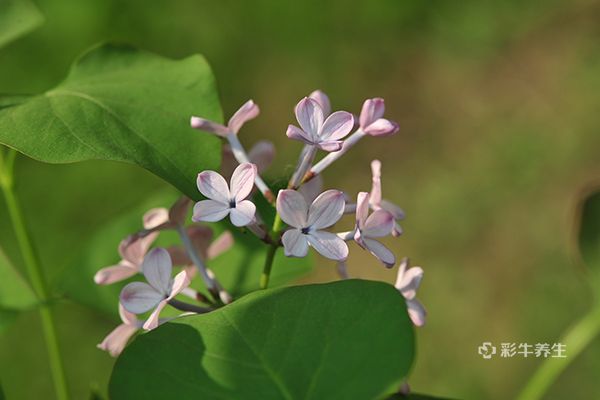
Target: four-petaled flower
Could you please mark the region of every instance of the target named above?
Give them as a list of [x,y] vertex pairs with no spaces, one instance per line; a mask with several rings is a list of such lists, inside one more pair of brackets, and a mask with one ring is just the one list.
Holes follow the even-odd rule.
[[345,260],[348,255],[348,248],[345,242],[333,233],[321,230],[334,224],[342,217],[345,205],[344,196],[341,191],[333,190],[325,191],[316,198],[309,207],[303,195],[293,190],[281,190],[277,198],[277,210],[283,221],[292,228],[283,233],[282,240],[285,256],[303,257],[307,254],[309,245],[325,257],[335,260]]
[[248,121],[258,116],[260,109],[252,100],[248,100],[245,104],[244,103],[229,120],[227,126],[196,116],[191,117],[191,127],[197,129],[213,133],[219,136],[225,137],[229,134],[237,134],[243,125]]
[[197,184],[199,191],[209,200],[203,200],[196,203],[194,207],[192,220],[196,222],[201,221],[214,222],[219,221],[229,215],[232,224],[239,227],[248,225],[255,220],[256,206],[249,200],[245,200],[250,194],[252,190],[257,172],[256,165],[248,163],[243,163],[236,168],[231,177],[230,187],[221,175],[213,171],[204,171],[199,174],[197,180]]
[[394,134],[400,129],[396,122],[388,120],[383,117],[385,109],[384,99],[380,98],[374,98],[372,99],[367,99],[364,103],[359,118],[359,123],[360,127],[365,134],[372,136],[385,136]]
[[307,144],[315,146],[325,151],[332,152],[340,150],[343,142],[340,140],[344,137],[353,129],[354,119],[350,113],[343,111],[334,112],[325,119],[323,110],[319,102],[311,98],[306,97],[297,104],[295,111],[296,117],[301,129],[293,125],[289,125],[286,134],[289,138],[302,141]]
[[331,113],[331,105],[330,101],[328,97],[323,91],[319,90],[314,90],[308,97],[318,102],[321,107],[323,113],[325,117],[329,116]]
[[371,253],[387,267],[390,268],[394,265],[396,260],[394,254],[385,246],[374,238],[384,237],[391,234],[394,224],[394,217],[387,211],[380,209],[375,211],[369,216],[369,193],[365,192],[360,192],[357,199],[356,214],[356,229],[354,237],[356,243]]
[[404,258],[401,262],[396,280],[395,287],[402,294],[406,301],[408,313],[413,323],[417,326],[423,326],[425,323],[426,315],[426,311],[422,304],[416,299],[416,292],[423,277],[423,272],[422,268],[416,266],[408,269],[409,262],[408,258]]
[[391,235],[398,237],[402,234],[402,229],[397,221],[404,219],[405,215],[403,210],[398,206],[393,203],[382,198],[381,179],[381,162],[378,160],[373,160],[371,164],[372,176],[372,188],[371,188],[369,204],[374,211],[382,209],[392,214],[396,221]]
[[164,249],[160,248],[155,248],[148,253],[144,259],[142,266],[142,272],[148,283],[140,282],[133,282],[126,285],[122,290],[120,296],[120,302],[126,310],[134,314],[139,314],[144,313],[152,309],[155,309],[143,325],[143,329],[150,330],[156,328],[159,322],[159,315],[163,308],[167,305],[168,301],[172,299],[190,284],[190,280],[186,271],[182,271],[172,278],[172,262],[168,252]]
[[[122,240],[119,245],[118,249],[119,253],[122,258],[116,265],[106,267],[101,269],[95,274],[94,279],[95,283],[101,285],[108,285],[128,278],[136,274],[140,271],[140,267],[148,250],[157,237],[159,233],[158,231],[152,231],[144,236],[132,235]],[[169,211],[165,208],[156,208],[148,211],[143,218],[143,225],[146,230],[151,230],[164,224],[169,221]]]

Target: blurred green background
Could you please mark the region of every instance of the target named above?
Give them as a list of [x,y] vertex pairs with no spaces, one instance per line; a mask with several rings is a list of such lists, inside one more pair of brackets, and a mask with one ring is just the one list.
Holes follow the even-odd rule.
[[[428,325],[418,331],[418,358],[409,382],[417,392],[467,399],[508,399],[519,391],[540,360],[523,358],[482,360],[476,351],[481,342],[556,342],[560,334],[589,308],[591,297],[573,251],[574,210],[579,190],[588,181],[600,175],[600,121],[598,117],[600,82],[600,1],[515,1],[493,2],[471,1],[273,1],[111,0],[35,0],[47,20],[40,29],[0,50],[0,93],[33,93],[48,89],[62,79],[75,56],[99,41],[117,39],[176,59],[196,52],[204,54],[214,68],[226,116],[251,97],[262,107],[261,118],[249,124],[240,136],[247,145],[265,137],[279,145],[274,171],[291,170],[301,146],[284,138],[287,124],[293,121],[293,105],[316,87],[328,92],[335,108],[358,113],[364,98],[378,96],[386,98],[387,116],[400,122],[401,132],[392,138],[368,139],[325,172],[326,185],[352,192],[370,189],[370,161],[376,157],[383,162],[384,196],[399,203],[407,212],[403,237],[388,242],[398,256],[408,255],[427,272],[419,296],[429,311]],[[74,165],[47,165],[20,157],[17,164],[18,191],[49,278],[54,280],[73,256],[102,224],[167,185],[137,167],[105,162],[91,162]],[[113,360],[95,347],[116,322],[76,305],[64,301],[57,305],[60,337],[74,398],[87,398],[91,386],[105,391]],[[9,399],[49,399],[53,394],[37,312],[23,314],[0,338],[0,380]],[[547,399],[600,399],[600,342],[598,338],[553,385]],[[380,267],[367,253],[351,248],[350,273],[360,277],[392,280],[396,274]],[[0,242],[18,265],[20,261],[3,202],[0,206]],[[319,258],[315,273],[302,282],[336,279],[332,263]]]

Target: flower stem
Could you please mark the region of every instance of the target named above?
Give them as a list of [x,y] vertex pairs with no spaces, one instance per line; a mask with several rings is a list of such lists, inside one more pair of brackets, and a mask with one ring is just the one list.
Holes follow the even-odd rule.
[[279,236],[281,231],[283,227],[283,222],[279,214],[280,213],[276,213],[274,222],[272,227],[271,234],[271,239],[272,243],[269,247],[267,253],[263,270],[260,280],[260,289],[266,289],[269,283],[270,275],[276,252],[279,246],[280,239]]
[[310,168],[315,157],[317,152],[317,147],[312,145],[306,145],[303,150],[299,159],[298,164],[289,182],[288,187],[290,189],[297,189],[301,184],[302,179]]
[[53,315],[49,302],[49,291],[29,234],[27,230],[21,208],[14,190],[12,171],[12,165],[15,155],[13,150],[9,150],[7,165],[3,165],[2,178],[0,182],[13,228],[31,285],[40,303],[40,313],[43,332],[48,353],[51,373],[55,389],[56,399],[65,400],[69,399],[68,389],[64,367],[60,352]]
[[187,312],[191,312],[199,314],[207,313],[213,310],[213,308],[207,307],[201,307],[181,301],[174,299],[168,300],[168,304],[177,309],[181,311]]
[[542,398],[545,393],[555,380],[569,365],[586,346],[590,344],[600,331],[600,303],[597,303],[594,307],[569,330],[562,338],[560,343],[565,344],[569,357],[561,358],[546,358],[520,393],[518,400],[534,400]]

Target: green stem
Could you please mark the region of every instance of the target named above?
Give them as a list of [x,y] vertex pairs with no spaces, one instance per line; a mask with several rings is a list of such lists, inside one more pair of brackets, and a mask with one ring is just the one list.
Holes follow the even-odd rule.
[[590,343],[596,337],[600,331],[600,304],[596,304],[593,308],[568,331],[561,339],[560,343],[565,344],[568,357],[562,358],[546,358],[519,395],[518,400],[533,400],[540,399],[544,395],[555,380],[576,358]]
[[65,400],[69,398],[64,369],[60,353],[52,311],[48,303],[49,299],[49,292],[28,232],[26,228],[22,212],[12,184],[12,161],[14,161],[14,154],[10,154],[14,150],[9,150],[8,160],[10,165],[4,165],[3,177],[0,181],[15,234],[32,287],[40,302],[40,312],[43,331],[48,352],[51,372],[54,383],[57,400]]
[[279,246],[279,238],[280,232],[283,226],[283,222],[280,216],[277,212],[275,218],[271,232],[271,237],[273,244],[269,246],[263,270],[260,280],[260,289],[266,289],[268,286],[273,263],[276,252]]

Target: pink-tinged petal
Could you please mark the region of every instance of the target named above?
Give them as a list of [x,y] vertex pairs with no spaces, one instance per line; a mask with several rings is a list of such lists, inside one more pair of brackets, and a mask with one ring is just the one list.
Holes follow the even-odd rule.
[[217,257],[228,250],[232,247],[234,243],[234,238],[230,231],[225,231],[212,242],[209,246],[207,250],[207,257],[208,261]]
[[368,126],[363,128],[363,131],[368,135],[376,137],[381,137],[393,135],[399,131],[399,126],[396,122],[388,120],[383,118],[379,118]]
[[124,324],[130,325],[135,327],[139,327],[141,325],[139,320],[137,318],[136,314],[127,311],[121,303],[119,303],[119,313],[120,317]]
[[328,227],[336,223],[343,215],[345,204],[344,196],[343,192],[336,190],[327,190],[317,197],[311,205],[308,214],[308,218],[307,225],[314,229],[320,229]]
[[203,221],[208,222],[216,222],[221,220],[229,214],[230,210],[229,204],[217,201],[211,200],[205,200],[198,202],[194,205],[193,212],[192,221],[197,222]]
[[357,226],[360,230],[364,229],[364,226],[368,216],[369,208],[369,192],[359,192],[357,197],[356,212],[356,222]]
[[336,267],[338,275],[339,275],[340,279],[349,279],[349,275],[348,274],[346,261],[338,261]]
[[394,226],[392,232],[392,236],[394,237],[398,237],[402,235],[403,231],[403,230],[400,225],[396,222],[395,221]]
[[363,238],[363,242],[366,249],[380,261],[388,268],[392,268],[397,260],[394,255],[388,248],[378,241],[371,239],[367,238]]
[[265,171],[272,163],[274,159],[275,155],[275,147],[273,143],[268,141],[259,141],[249,150],[248,155],[249,160],[256,165],[259,173]]
[[411,300],[406,300],[407,308],[409,316],[414,325],[420,327],[424,325],[426,321],[426,317],[427,313],[423,305],[416,298]]
[[230,219],[233,225],[239,227],[245,226],[251,223],[255,219],[256,207],[250,200],[244,200],[237,203],[235,208],[230,209]]
[[319,90],[314,90],[308,97],[316,101],[320,105],[324,115],[326,118],[331,112],[331,106],[330,101],[328,97],[323,91]]
[[321,192],[322,192],[323,182],[322,176],[319,174],[307,182],[302,185],[298,190],[304,197],[307,203],[308,204],[312,203]]
[[141,264],[146,253],[158,235],[158,232],[153,232],[144,236],[138,235],[131,235],[121,241],[119,245],[119,252],[123,259],[128,262],[137,267]]
[[170,291],[171,285],[172,263],[168,251],[162,248],[155,248],[147,254],[142,265],[142,272],[149,284],[162,294],[167,296]]
[[322,141],[317,143],[317,146],[322,150],[328,152],[336,152],[342,149],[343,145],[343,141]]
[[190,121],[191,127],[197,129],[216,134],[216,135],[224,137],[229,133],[229,129],[221,124],[202,118],[193,116]]
[[378,237],[383,237],[391,234],[394,227],[395,221],[392,215],[388,212],[384,210],[375,210],[367,219],[364,225],[362,230],[362,234],[367,237],[377,238]]
[[284,222],[292,227],[301,228],[305,227],[307,220],[308,206],[302,195],[296,191],[287,189],[280,191],[277,197],[276,206],[278,212]]
[[384,199],[382,199],[380,203],[380,207],[385,210],[391,213],[396,220],[401,220],[405,218],[405,214],[403,210],[398,206]]
[[127,311],[136,314],[140,314],[148,311],[153,308],[166,297],[166,295],[158,292],[154,287],[142,282],[133,282],[126,285],[122,290],[120,294],[120,302]]
[[169,211],[165,208],[153,208],[146,212],[143,217],[143,225],[145,229],[151,229],[159,226],[169,221]]
[[171,290],[167,299],[167,301],[172,299],[180,293],[191,284],[191,280],[187,272],[188,271],[183,270],[176,275],[173,280]]
[[307,133],[301,129],[293,125],[289,125],[287,129],[286,134],[290,139],[297,140],[304,142],[305,144],[314,145],[315,143],[315,139]]
[[159,324],[159,317],[160,313],[164,308],[167,304],[167,300],[166,299],[159,302],[159,303],[156,307],[143,325],[143,329],[146,330],[151,330],[156,328]]
[[291,229],[284,232],[282,237],[282,241],[284,248],[284,254],[289,257],[306,257],[308,250],[308,245],[307,236],[301,233],[301,231],[297,229]]
[[345,260],[348,256],[348,246],[343,240],[333,233],[324,231],[315,231],[307,235],[308,242],[318,253],[327,258],[338,261]]
[[96,273],[94,277],[95,283],[99,285],[107,285],[124,280],[134,275],[139,272],[137,268],[130,264],[125,261],[120,261],[122,262],[116,265],[103,268]]
[[207,250],[212,240],[213,234],[212,229],[206,226],[196,225],[192,225],[186,229],[192,243],[194,247],[200,254],[203,259],[205,259],[207,255]]
[[230,199],[230,194],[228,185],[224,178],[216,172],[212,171],[202,171],[197,178],[197,185],[201,194],[210,199],[224,203],[228,203]]
[[380,205],[382,199],[381,180],[381,162],[378,160],[374,160],[371,162],[372,180],[372,186],[370,194],[370,203],[377,209]]
[[373,98],[365,101],[360,114],[359,121],[360,126],[363,130],[378,119],[383,117],[385,109],[384,100],[381,98]]
[[169,221],[175,224],[183,224],[186,222],[191,204],[192,204],[192,200],[187,197],[183,196],[172,205],[168,211],[168,221]]
[[101,343],[97,345],[98,348],[109,353],[112,357],[116,357],[120,355],[129,340],[135,333],[138,329],[137,327],[125,324],[121,324],[108,334]]
[[419,287],[424,274],[424,271],[419,267],[412,267],[405,271],[400,280],[396,282],[395,286],[402,294],[406,299],[412,299],[416,296],[416,292]]
[[192,262],[188,255],[186,250],[181,246],[172,246],[167,249],[171,258],[173,265],[178,266],[185,266],[191,264]]
[[230,191],[230,197],[239,202],[245,199],[251,192],[254,185],[254,181],[257,173],[257,169],[256,165],[249,163],[242,163],[234,171],[231,178]]
[[330,141],[341,139],[350,133],[354,125],[353,115],[344,111],[337,111],[332,114],[325,120],[319,135],[320,139]]
[[296,118],[302,129],[311,137],[313,141],[316,140],[323,124],[324,118],[323,111],[318,102],[310,98],[306,97],[297,104],[295,110]]
[[245,104],[244,103],[228,121],[228,126],[233,133],[237,134],[243,125],[248,121],[257,117],[260,111],[258,106],[252,100],[248,100]]

